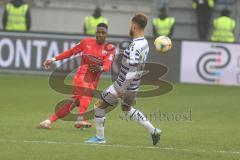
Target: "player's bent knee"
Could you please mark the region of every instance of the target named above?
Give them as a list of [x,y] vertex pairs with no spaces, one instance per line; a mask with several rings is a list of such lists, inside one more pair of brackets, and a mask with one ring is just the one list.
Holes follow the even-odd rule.
[[95,107],[99,108],[104,109],[109,106],[108,105],[108,104],[102,100],[100,99],[98,100],[97,101],[94,105],[95,105]]

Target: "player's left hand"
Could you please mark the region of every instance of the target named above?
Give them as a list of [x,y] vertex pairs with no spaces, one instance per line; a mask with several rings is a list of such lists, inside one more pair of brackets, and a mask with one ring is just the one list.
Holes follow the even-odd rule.
[[91,72],[95,72],[93,73],[98,72],[102,72],[103,70],[102,66],[96,65],[90,65],[90,67],[89,67]]
[[43,66],[45,69],[49,69],[49,68],[53,62],[52,60],[45,60],[43,64]]

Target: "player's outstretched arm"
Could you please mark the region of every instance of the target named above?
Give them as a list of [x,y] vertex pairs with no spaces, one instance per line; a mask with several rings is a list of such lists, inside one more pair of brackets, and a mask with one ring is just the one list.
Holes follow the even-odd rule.
[[72,48],[68,50],[61,53],[55,57],[51,58],[53,59],[48,59],[44,61],[43,65],[45,69],[49,69],[49,68],[54,61],[62,60],[67,58],[71,57],[71,56],[81,52],[83,47],[83,41],[85,40],[82,40],[82,41]]
[[43,62],[43,65],[45,69],[49,69],[49,68],[52,64],[54,61],[62,60],[70,57],[74,54],[73,49],[70,49],[70,50],[63,52],[55,57],[51,59],[48,59]]

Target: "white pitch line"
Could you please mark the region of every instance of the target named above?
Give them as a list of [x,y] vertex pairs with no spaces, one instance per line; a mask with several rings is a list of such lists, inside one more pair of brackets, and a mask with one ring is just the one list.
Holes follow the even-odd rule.
[[74,145],[91,146],[107,147],[122,148],[129,148],[146,149],[164,150],[178,151],[189,152],[207,153],[213,153],[230,154],[238,154],[236,155],[240,154],[240,151],[233,151],[215,150],[198,150],[183,148],[164,147],[152,146],[135,146],[127,145],[109,144],[92,144],[86,143],[68,142],[50,141],[42,141],[24,140],[10,140],[0,139],[0,142],[15,143],[38,143],[47,144],[70,145]]

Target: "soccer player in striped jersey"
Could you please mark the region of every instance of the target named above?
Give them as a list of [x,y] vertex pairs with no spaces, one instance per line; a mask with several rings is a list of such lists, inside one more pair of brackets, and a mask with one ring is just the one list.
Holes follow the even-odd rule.
[[110,70],[115,53],[115,48],[111,43],[106,42],[108,26],[103,23],[98,23],[96,30],[96,38],[86,38],[82,39],[80,43],[76,44],[76,46],[68,50],[63,52],[55,57],[44,62],[44,67],[47,69],[56,61],[62,60],[70,57],[74,55],[81,55],[81,64],[78,68],[76,73],[73,79],[73,94],[69,103],[67,103],[62,106],[53,114],[39,124],[39,128],[44,128],[46,129],[51,128],[51,124],[57,121],[58,119],[63,118],[69,114],[74,107],[79,106],[78,115],[79,115],[74,125],[77,128],[87,128],[92,127],[90,123],[84,119],[84,113],[86,112],[93,97],[93,91],[96,90],[101,74]]
[[161,130],[154,127],[150,122],[144,115],[143,113],[134,107],[136,95],[139,89],[140,82],[142,75],[145,63],[147,59],[149,51],[148,41],[144,37],[144,30],[147,24],[147,18],[143,13],[138,13],[131,19],[130,30],[130,35],[133,39],[129,47],[125,49],[123,57],[121,64],[121,69],[117,79],[112,85],[102,92],[101,97],[94,105],[94,122],[96,129],[96,135],[85,142],[90,143],[106,143],[104,136],[105,108],[117,105],[119,98],[121,101],[122,109],[125,114],[138,123],[143,126],[148,130],[152,137],[153,145],[155,145],[159,142],[160,138]]

